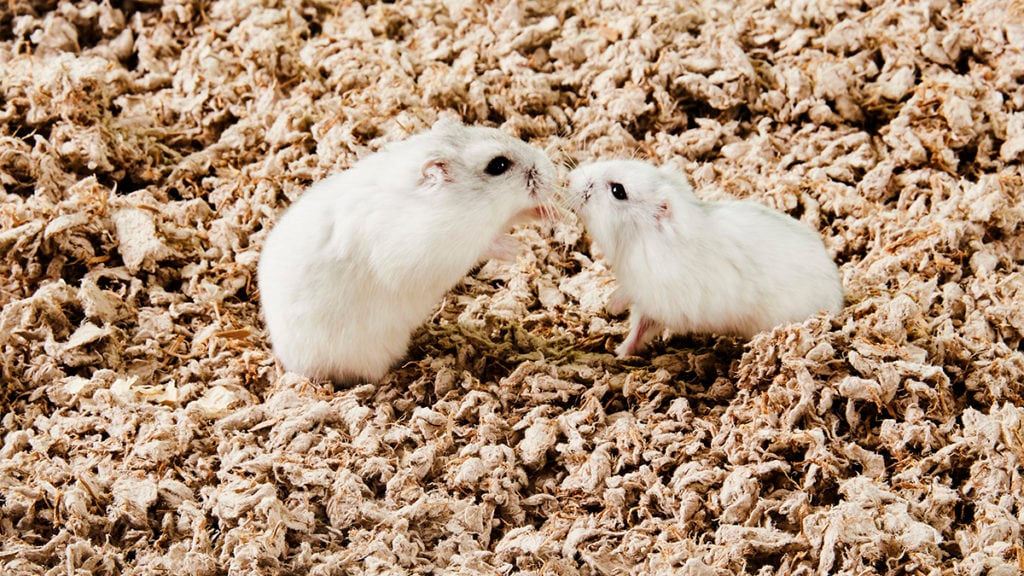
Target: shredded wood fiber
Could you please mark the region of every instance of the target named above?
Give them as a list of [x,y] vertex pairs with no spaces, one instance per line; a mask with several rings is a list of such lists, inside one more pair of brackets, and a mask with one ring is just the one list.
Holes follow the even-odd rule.
[[[648,2],[395,2],[139,0],[132,2],[30,0],[0,3],[0,407],[0,572],[7,574],[683,574],[1018,574],[1024,567],[1021,526],[1024,515],[1024,170],[1024,5],[1019,0]],[[566,164],[633,155],[685,171],[703,198],[745,197],[794,215],[818,229],[842,270],[849,303],[841,314],[777,328],[748,341],[685,335],[658,342],[642,359],[616,360],[610,352],[626,332],[626,320],[603,311],[615,280],[576,220],[520,229],[523,248],[517,262],[483,264],[453,290],[415,337],[407,360],[379,384],[335,389],[277,369],[262,324],[254,278],[260,247],[275,219],[311,183],[449,113],[526,138]]]

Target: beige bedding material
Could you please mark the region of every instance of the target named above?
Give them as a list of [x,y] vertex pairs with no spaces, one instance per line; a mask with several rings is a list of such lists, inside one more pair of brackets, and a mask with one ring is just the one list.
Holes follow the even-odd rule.
[[[1024,354],[1024,207],[1024,6],[1017,0],[902,2],[460,2],[139,1],[127,3],[34,0],[0,3],[0,406],[0,563],[4,574],[430,574],[1017,574],[1024,568]],[[619,361],[610,352],[626,333],[626,320],[603,311],[615,279],[575,219],[519,229],[522,251],[517,261],[484,263],[452,291],[418,333],[405,362],[380,383],[338,389],[279,372],[261,322],[254,276],[260,245],[277,217],[311,182],[432,123],[441,113],[500,127],[549,150],[563,164],[634,155],[685,171],[703,198],[748,198],[794,215],[819,230],[842,270],[849,303],[841,314],[777,328],[746,342],[697,334],[660,341],[642,357]]]

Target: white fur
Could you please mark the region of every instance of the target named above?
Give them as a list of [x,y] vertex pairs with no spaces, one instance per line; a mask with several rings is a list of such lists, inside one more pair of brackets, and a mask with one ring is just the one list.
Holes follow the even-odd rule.
[[[635,354],[664,327],[677,333],[733,334],[747,337],[787,322],[803,320],[820,311],[840,312],[844,298],[839,271],[816,233],[802,222],[750,201],[703,202],[697,198],[683,175],[639,160],[600,161],[577,168],[569,176],[569,200],[581,216],[594,242],[603,250],[621,286],[613,305],[631,304],[631,334],[618,350],[619,356]],[[628,197],[620,201],[611,194],[611,183],[621,183]]]
[[[314,184],[285,212],[265,242],[257,272],[264,315],[275,354],[286,369],[315,378],[345,381],[356,379],[378,380],[405,354],[412,331],[425,320],[440,300],[485,254],[507,252],[507,242],[500,237],[515,222],[549,199],[556,185],[556,170],[541,151],[492,128],[466,126],[444,119],[427,131],[390,145],[341,172]],[[501,154],[513,162],[503,175],[491,176],[484,171],[490,160]]]

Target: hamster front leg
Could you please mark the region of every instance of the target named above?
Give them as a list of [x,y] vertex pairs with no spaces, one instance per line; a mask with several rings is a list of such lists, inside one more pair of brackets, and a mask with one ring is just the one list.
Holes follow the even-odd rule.
[[634,308],[630,314],[631,328],[630,332],[626,339],[616,349],[616,353],[619,358],[636,355],[644,349],[649,342],[663,330],[663,326],[655,320],[638,312]]
[[487,248],[481,257],[481,261],[496,260],[503,262],[515,262],[519,251],[522,245],[513,235],[505,233],[495,238]]
[[606,306],[607,312],[613,316],[617,316],[630,308],[632,304],[632,300],[626,293],[624,289],[620,286],[613,291]]

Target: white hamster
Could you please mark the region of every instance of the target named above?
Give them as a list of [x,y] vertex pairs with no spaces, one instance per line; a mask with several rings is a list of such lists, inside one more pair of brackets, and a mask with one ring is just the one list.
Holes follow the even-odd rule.
[[639,160],[611,160],[581,166],[569,173],[568,204],[580,215],[594,242],[602,249],[620,285],[608,306],[615,314],[630,307],[631,331],[616,351],[619,356],[634,355],[665,328],[675,333],[708,333],[749,336],[787,322],[803,320],[820,311],[839,312],[843,306],[844,294],[839,272],[816,232],[800,221],[751,201],[704,202],[697,198],[683,174]]
[[412,331],[425,320],[442,297],[479,261],[491,255],[507,255],[511,245],[505,233],[515,222],[544,214],[558,185],[554,166],[543,152],[494,128],[464,125],[454,120],[439,120],[431,129],[387,146],[343,171],[314,184],[286,210],[265,241],[258,267],[259,293],[272,348],[286,370],[337,382],[380,379],[405,354]]

